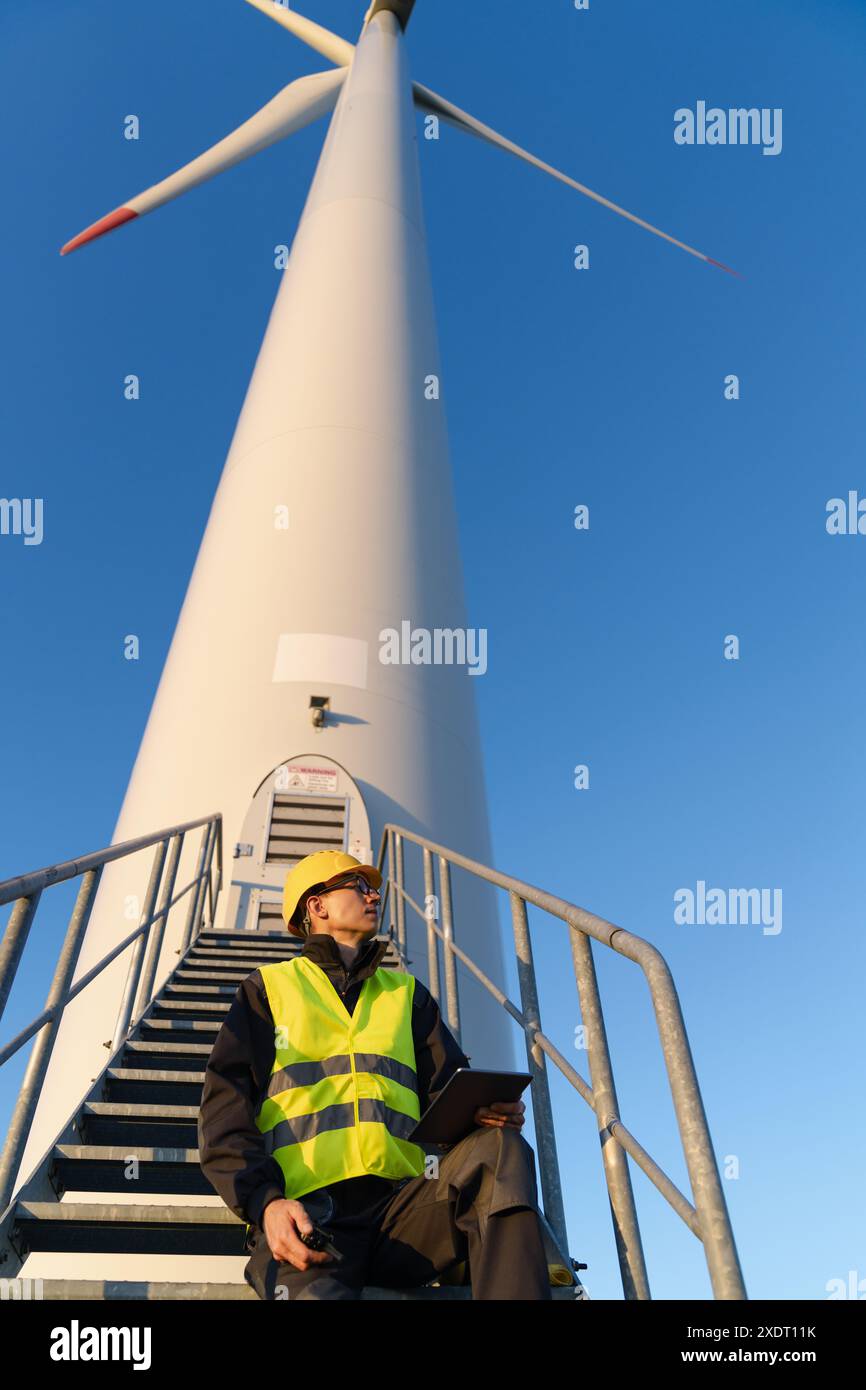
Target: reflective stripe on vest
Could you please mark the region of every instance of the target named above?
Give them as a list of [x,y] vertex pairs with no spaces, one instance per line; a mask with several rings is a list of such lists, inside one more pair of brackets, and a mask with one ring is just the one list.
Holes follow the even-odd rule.
[[381,967],[364,982],[352,1016],[324,972],[304,956],[260,968],[274,1021],[275,1055],[265,1096],[256,1116],[256,1125],[265,1136],[267,1148],[282,1168],[286,1196],[295,1198],[333,1182],[367,1174],[397,1179],[422,1174],[426,1152],[407,1138],[420,1117],[412,1023],[414,976]]

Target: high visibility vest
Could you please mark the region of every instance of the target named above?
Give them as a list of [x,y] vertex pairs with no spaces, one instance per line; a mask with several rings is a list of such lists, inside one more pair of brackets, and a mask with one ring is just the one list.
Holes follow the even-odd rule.
[[364,982],[352,1016],[324,972],[304,955],[286,961],[260,967],[275,1026],[275,1055],[266,1093],[255,1119],[284,1175],[286,1198],[294,1198],[334,1182],[367,1174],[396,1179],[423,1174],[426,1151],[407,1137],[420,1117],[412,1023],[414,976],[381,967]]

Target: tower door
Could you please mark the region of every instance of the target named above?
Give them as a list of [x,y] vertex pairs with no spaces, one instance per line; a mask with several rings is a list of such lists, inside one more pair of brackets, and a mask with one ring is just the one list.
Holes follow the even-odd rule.
[[233,854],[231,883],[226,898],[226,914],[222,925],[232,930],[285,931],[281,910],[283,886],[287,872],[304,857],[319,850],[343,850],[366,864],[374,860],[368,813],[358,786],[341,765],[319,755],[297,755],[271,771],[256,789]]

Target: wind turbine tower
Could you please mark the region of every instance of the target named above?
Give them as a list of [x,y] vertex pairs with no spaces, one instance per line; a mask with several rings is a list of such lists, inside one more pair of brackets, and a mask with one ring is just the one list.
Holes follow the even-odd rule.
[[[64,254],[149,212],[321,116],[330,115],[328,132],[261,347],[114,833],[118,842],[218,811],[223,814],[225,869],[217,926],[250,929],[280,923],[275,895],[293,858],[331,844],[368,859],[376,855],[383,824],[394,820],[484,863],[492,863],[473,674],[482,673],[480,633],[467,623],[420,188],[416,107],[511,153],[703,261],[719,264],[547,165],[410,76],[405,36],[415,0],[373,0],[355,45],[271,0],[247,1],[326,58],[330,68],[291,83],[225,139],[169,177],[126,202],[62,247]],[[67,1008],[21,1171],[41,1153],[104,1058],[127,962],[122,956]],[[148,855],[111,864],[104,872],[76,974],[78,979],[132,929],[125,905],[144,898]],[[494,898],[473,881],[454,882],[456,939],[490,977],[505,984]],[[475,1066],[514,1067],[516,1031],[503,1010],[473,983],[461,1039]],[[177,933],[164,944],[156,986],[176,963]],[[196,847],[189,836],[177,882],[194,873]],[[422,902],[424,886],[407,875],[407,891]]]

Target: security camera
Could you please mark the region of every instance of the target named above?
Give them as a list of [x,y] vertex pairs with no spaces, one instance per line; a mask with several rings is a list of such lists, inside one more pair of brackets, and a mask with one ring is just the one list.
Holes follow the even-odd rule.
[[325,720],[325,712],[329,708],[330,697],[314,696],[310,696],[309,706],[311,713],[311,722],[315,728],[320,728],[324,726]]

